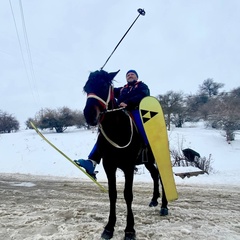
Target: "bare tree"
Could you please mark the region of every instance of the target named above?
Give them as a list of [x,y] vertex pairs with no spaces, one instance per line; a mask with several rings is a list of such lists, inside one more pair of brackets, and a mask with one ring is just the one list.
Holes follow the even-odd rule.
[[[206,118],[203,116],[207,114],[205,113],[204,109],[204,105],[209,101],[209,97],[207,95],[203,94],[198,94],[194,95],[188,95],[186,99],[186,112],[187,118],[191,121],[197,121],[202,118]],[[201,111],[202,110],[204,111]]]
[[67,107],[61,107],[63,108],[55,109],[51,109],[47,108],[43,109],[36,113],[35,118],[29,118],[26,122],[27,127],[31,128],[30,123],[31,120],[35,125],[41,129],[47,129],[47,128],[56,130],[56,132],[60,133],[64,131],[69,127],[75,125],[79,127],[84,125],[85,124],[85,120],[83,115],[82,112],[78,111],[74,111],[70,109]]
[[223,93],[216,98],[214,104],[212,104],[212,114],[209,119],[210,120],[212,121],[215,127],[224,130],[226,139],[228,142],[233,141],[235,138],[235,131],[240,129],[240,108],[239,110],[240,102],[240,88],[238,88],[233,90],[229,93]]
[[216,104],[214,102],[214,98],[218,97],[219,91],[219,89],[223,87],[224,85],[225,84],[213,82],[213,79],[209,78],[205,80],[204,80],[202,85],[199,85],[199,90],[198,94],[194,95],[189,95],[187,98],[187,113],[191,120],[197,120],[201,119],[208,120],[208,116],[211,115],[212,105],[212,104]]
[[207,78],[209,79],[204,80],[202,85],[199,86],[200,92],[201,94],[205,94],[209,97],[212,98],[210,97],[214,96],[218,95],[219,91],[219,89],[223,87],[225,85],[222,83],[218,83],[214,82],[212,78]]
[[183,113],[184,105],[183,94],[182,92],[178,92],[168,91],[166,94],[162,95],[158,95],[157,98],[159,101],[163,109],[163,110],[164,113],[167,117],[166,121],[168,130],[170,130],[171,118],[171,116],[178,116],[178,122],[179,122],[178,126],[181,126],[183,119]]
[[18,121],[15,117],[10,114],[9,114],[6,112],[4,112],[0,111],[0,133],[10,133],[10,132],[19,130],[19,126],[20,126]]

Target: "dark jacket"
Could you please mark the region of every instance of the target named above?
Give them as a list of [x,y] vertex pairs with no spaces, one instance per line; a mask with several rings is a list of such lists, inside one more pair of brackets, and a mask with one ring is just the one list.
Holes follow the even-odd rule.
[[124,87],[114,88],[114,95],[116,99],[117,97],[117,104],[119,104],[122,102],[126,103],[128,105],[127,108],[128,110],[132,110],[138,107],[141,100],[145,97],[150,95],[150,91],[147,85],[141,81],[135,81],[125,85]]

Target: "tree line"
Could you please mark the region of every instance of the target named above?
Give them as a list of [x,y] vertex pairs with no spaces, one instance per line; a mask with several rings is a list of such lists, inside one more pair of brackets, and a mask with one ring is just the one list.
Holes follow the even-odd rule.
[[240,87],[236,88],[229,92],[220,91],[224,86],[224,84],[214,82],[212,78],[208,78],[200,85],[197,93],[185,96],[182,92],[176,92],[170,91],[163,95],[158,95],[157,97],[162,106],[164,113],[166,117],[166,124],[169,131],[171,124],[175,124],[176,127],[182,127],[183,122],[196,122],[202,119],[207,122],[210,126],[214,128],[223,130],[227,141],[233,141],[235,138],[235,132],[240,129]]
[[[54,109],[46,108],[41,110],[34,115],[36,116],[32,118],[28,118],[25,124],[27,128],[32,129],[30,122],[33,122],[35,126],[43,130],[44,129],[49,129],[53,130],[54,129],[57,133],[61,133],[65,131],[68,127],[73,126],[81,127],[83,126],[87,126],[86,123],[83,113],[81,111],[73,110],[67,107],[61,107],[63,108]],[[8,133],[19,130],[19,123],[16,118],[12,115],[5,112],[0,111],[0,133]]]
[[[224,84],[215,82],[212,78],[208,78],[200,85],[196,94],[192,94],[186,95],[182,92],[169,91],[165,94],[156,96],[162,106],[168,130],[170,130],[171,124],[173,124],[177,127],[182,127],[183,123],[189,121],[196,122],[202,119],[208,123],[210,127],[223,130],[227,141],[233,141],[235,137],[235,132],[240,129],[240,87],[236,88],[229,92],[220,91],[224,86]],[[35,117],[28,119],[25,123],[28,128],[32,128],[29,121],[32,121],[39,129],[53,129],[59,133],[65,131],[68,127],[73,126],[81,127],[83,126],[87,127],[83,113],[81,111],[73,110],[67,107],[64,107],[56,109],[45,108],[36,113]],[[19,123],[13,115],[6,112],[0,111],[0,133],[8,133],[19,130]]]
[[86,126],[86,122],[83,114],[81,111],[73,110],[67,107],[61,107],[63,108],[53,109],[48,108],[42,109],[38,112],[36,114],[34,118],[29,118],[25,123],[27,127],[31,129],[32,127],[30,123],[31,122],[33,122],[35,126],[36,126],[41,129],[54,129],[57,133],[61,133],[65,131],[68,127],[75,126],[79,127]]

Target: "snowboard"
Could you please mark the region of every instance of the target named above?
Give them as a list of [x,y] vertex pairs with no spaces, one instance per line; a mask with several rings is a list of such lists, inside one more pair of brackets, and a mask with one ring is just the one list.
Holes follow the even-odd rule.
[[98,182],[90,175],[81,167],[77,164],[64,153],[59,149],[44,136],[32,122],[30,122],[30,123],[33,128],[42,139],[44,140],[56,150],[62,155],[69,161],[73,164],[79,169],[90,179],[97,185],[98,185],[98,186],[102,191],[107,192],[107,190]]
[[142,122],[149,144],[154,156],[156,164],[158,168],[161,178],[164,190],[165,190],[166,197],[168,201],[173,201],[178,199],[178,194],[176,188],[174,177],[173,173],[169,147],[168,136],[163,112],[160,104],[158,100],[154,97],[149,96],[144,98],[140,101],[139,111]]

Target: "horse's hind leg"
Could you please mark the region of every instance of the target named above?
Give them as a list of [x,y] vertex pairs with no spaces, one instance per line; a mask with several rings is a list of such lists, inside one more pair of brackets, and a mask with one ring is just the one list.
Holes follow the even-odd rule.
[[164,189],[164,187],[162,183],[161,177],[160,176],[160,180],[162,187],[162,203],[160,211],[160,215],[163,216],[169,215],[168,214],[168,209],[167,207],[168,203]]
[[147,168],[150,173],[153,180],[154,185],[153,188],[153,196],[151,202],[149,204],[150,207],[154,207],[158,205],[158,201],[156,200],[160,197],[159,186],[159,174],[158,170],[153,163],[149,162],[147,162],[146,164],[145,162],[145,167]]

